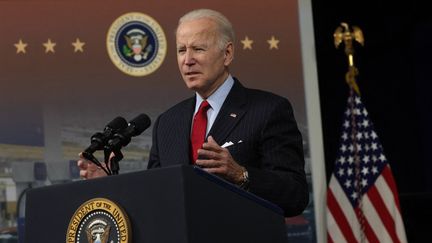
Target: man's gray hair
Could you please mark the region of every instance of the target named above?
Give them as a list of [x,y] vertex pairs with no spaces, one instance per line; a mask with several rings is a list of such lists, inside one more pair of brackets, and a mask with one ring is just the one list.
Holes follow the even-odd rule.
[[218,41],[221,49],[225,48],[226,44],[230,42],[235,43],[235,34],[232,25],[228,19],[221,13],[214,10],[208,9],[196,9],[198,10],[193,10],[187,13],[179,19],[178,25],[184,22],[195,20],[203,18],[207,18],[212,20],[216,23],[218,30],[221,34]]

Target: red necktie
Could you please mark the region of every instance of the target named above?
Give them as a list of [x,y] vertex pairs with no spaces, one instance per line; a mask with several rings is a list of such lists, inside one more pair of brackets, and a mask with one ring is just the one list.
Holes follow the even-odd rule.
[[207,125],[207,111],[210,107],[209,103],[207,101],[203,101],[200,105],[199,109],[194,118],[191,136],[192,154],[192,164],[194,164],[198,157],[197,150],[202,147],[202,145],[204,142],[206,133]]

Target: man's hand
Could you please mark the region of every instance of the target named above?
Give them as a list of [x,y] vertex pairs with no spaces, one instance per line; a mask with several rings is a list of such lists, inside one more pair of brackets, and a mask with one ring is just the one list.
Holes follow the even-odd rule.
[[227,148],[223,148],[216,143],[212,136],[209,136],[207,142],[203,144],[202,148],[198,150],[198,156],[206,159],[197,159],[196,164],[203,168],[206,171],[210,173],[216,174],[233,183],[237,185],[243,183],[243,172],[245,169],[236,162],[232,157]]
[[77,164],[80,170],[80,177],[85,179],[89,179],[101,177],[108,175],[104,172],[104,170],[100,168],[96,165],[90,161],[89,161],[83,157],[82,153],[80,153],[79,156],[80,157],[78,161],[77,160]]

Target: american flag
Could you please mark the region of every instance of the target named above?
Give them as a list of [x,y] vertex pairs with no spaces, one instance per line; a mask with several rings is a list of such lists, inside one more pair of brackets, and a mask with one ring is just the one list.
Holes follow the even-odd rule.
[[352,90],[348,99],[347,108],[345,112],[340,145],[334,171],[331,177],[327,194],[327,232],[328,242],[407,242],[399,204],[397,189],[388,161],[383,152],[383,148],[368,116],[368,112],[363,104],[359,95]]

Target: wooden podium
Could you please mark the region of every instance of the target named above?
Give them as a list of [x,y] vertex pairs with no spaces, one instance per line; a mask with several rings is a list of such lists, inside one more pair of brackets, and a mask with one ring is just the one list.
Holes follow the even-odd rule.
[[33,189],[28,192],[26,202],[25,237],[25,243],[56,243],[67,242],[66,234],[72,217],[78,208],[85,202],[94,198],[106,198],[121,206],[129,218],[131,226],[130,242],[143,243],[221,243],[256,242],[271,243],[287,242],[287,237],[282,209],[219,178],[193,166],[181,165],[89,180],[78,181],[65,184]]

